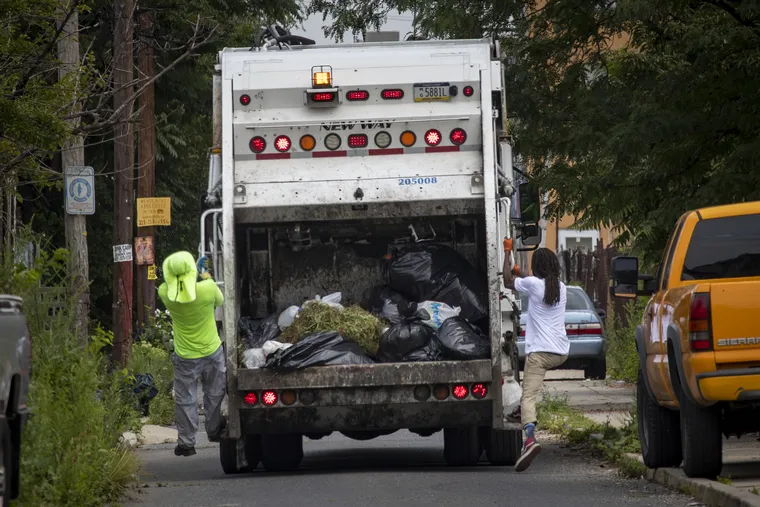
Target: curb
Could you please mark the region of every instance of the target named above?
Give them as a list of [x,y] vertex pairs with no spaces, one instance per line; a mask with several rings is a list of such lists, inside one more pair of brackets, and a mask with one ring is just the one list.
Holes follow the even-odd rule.
[[[710,506],[721,507],[760,507],[760,496],[718,482],[705,479],[694,479],[686,477],[682,469],[677,468],[646,469],[646,476],[649,480],[692,496],[698,501]],[[643,464],[643,458],[635,453],[626,455],[636,460]]]

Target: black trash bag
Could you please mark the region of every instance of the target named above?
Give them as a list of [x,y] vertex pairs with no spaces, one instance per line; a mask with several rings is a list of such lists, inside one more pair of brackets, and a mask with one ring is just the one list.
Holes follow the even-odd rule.
[[291,347],[274,352],[268,356],[265,368],[282,371],[299,369],[316,366],[374,364],[373,360],[364,353],[362,347],[355,342],[346,339],[336,332],[321,332],[308,335]]
[[[404,361],[406,356],[412,352],[426,347],[430,342],[435,334],[435,330],[429,326],[423,323],[423,319],[415,316],[411,318],[407,317],[403,318],[400,322],[391,326],[385,331],[380,339],[377,355],[378,360],[382,362],[397,362]],[[416,310],[416,302],[414,306]]]
[[149,416],[149,405],[150,401],[157,396],[159,392],[155,385],[155,384],[152,374],[137,374],[133,375],[130,385],[131,391],[136,398],[136,405],[142,416]]
[[482,321],[487,315],[486,298],[486,285],[483,278],[471,264],[453,249],[445,245],[414,245],[401,248],[392,254],[385,266],[385,277],[388,284],[408,298],[415,301],[439,301],[461,309],[461,316],[472,322]]
[[400,322],[401,317],[398,311],[398,305],[407,301],[403,295],[386,285],[379,285],[372,288],[368,296],[365,301],[364,309],[373,314],[377,315],[393,324]]
[[239,334],[242,338],[245,349],[258,348],[262,347],[265,341],[276,340],[281,333],[278,323],[278,315],[275,314],[263,320],[256,320],[246,317],[241,317],[239,321]]
[[460,317],[453,317],[444,321],[441,327],[437,330],[435,338],[442,350],[442,354],[444,358],[454,360],[465,360],[486,359],[490,357],[491,353],[491,345],[487,336],[483,335],[479,329]]
[[402,362],[420,362],[439,361],[444,359],[442,353],[440,346],[434,336],[424,347],[414,350],[406,354],[403,358]]

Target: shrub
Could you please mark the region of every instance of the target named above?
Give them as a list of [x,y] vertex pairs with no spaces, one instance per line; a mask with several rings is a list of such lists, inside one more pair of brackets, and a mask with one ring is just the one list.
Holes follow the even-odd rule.
[[174,421],[175,413],[175,405],[171,395],[174,375],[170,352],[165,347],[157,346],[150,342],[143,341],[134,343],[130,365],[130,372],[134,375],[142,373],[148,373],[152,375],[158,394],[149,403],[149,423],[159,425],[169,425]]
[[611,378],[622,380],[632,383],[636,383],[639,365],[639,358],[636,350],[635,335],[635,329],[641,322],[644,308],[646,304],[646,298],[637,298],[637,300],[628,303],[625,307],[627,325],[622,325],[621,320],[611,307],[607,321],[606,335],[608,340],[607,358],[608,372]]

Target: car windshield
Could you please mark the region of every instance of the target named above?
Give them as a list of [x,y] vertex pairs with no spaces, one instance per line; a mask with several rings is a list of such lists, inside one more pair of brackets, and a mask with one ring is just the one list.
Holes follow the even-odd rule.
[[[567,298],[566,311],[575,311],[592,310],[588,297],[585,294],[582,288],[570,286],[571,287],[567,287]],[[519,295],[521,303],[521,307],[523,312],[527,311],[529,305],[527,293],[520,292]]]
[[697,280],[754,277],[760,276],[760,214],[702,220],[696,224],[687,252],[682,273],[682,280]]

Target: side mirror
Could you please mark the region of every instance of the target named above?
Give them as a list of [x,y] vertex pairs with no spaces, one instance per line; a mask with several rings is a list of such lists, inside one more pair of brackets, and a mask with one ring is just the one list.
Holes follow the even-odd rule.
[[541,199],[539,189],[533,182],[527,182],[519,185],[518,189],[520,234],[521,241],[524,246],[535,247],[541,244],[542,238],[542,230],[539,224],[541,216]]
[[610,288],[610,293],[613,297],[634,298],[638,295],[638,282],[639,278],[638,269],[638,258],[627,256],[619,256],[612,259],[611,264],[611,272],[612,284]]
[[606,317],[607,315],[605,310],[601,309],[597,309],[597,314],[602,320],[606,319]]
[[526,224],[521,227],[520,234],[521,240],[523,245],[528,246],[533,246],[540,245],[542,238],[542,231],[541,227],[537,224]]

